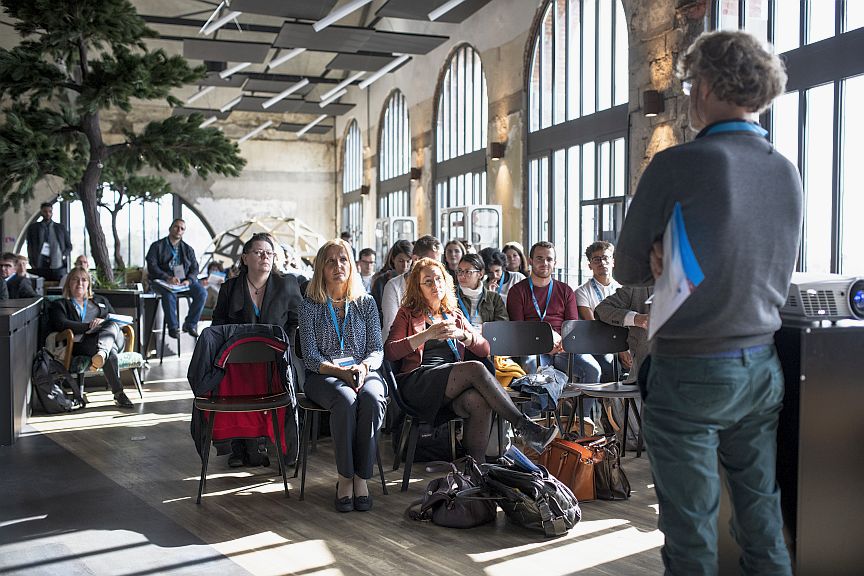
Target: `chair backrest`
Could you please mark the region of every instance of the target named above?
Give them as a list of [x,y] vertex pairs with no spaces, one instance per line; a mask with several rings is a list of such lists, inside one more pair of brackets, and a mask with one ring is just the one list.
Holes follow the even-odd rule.
[[563,347],[565,352],[572,354],[605,354],[622,352],[629,349],[627,338],[629,332],[627,328],[609,325],[598,320],[568,320],[563,323],[562,328]]
[[537,321],[495,321],[483,323],[482,330],[484,338],[489,342],[491,354],[495,356],[527,356],[550,353],[554,345],[552,329],[549,323]]
[[400,393],[395,375],[398,367],[385,358],[382,363],[380,372],[388,388],[388,395],[393,398],[402,411],[412,416],[416,415],[415,411],[407,407]]
[[286,346],[279,341],[256,337],[252,337],[233,346],[221,360],[220,367],[224,368],[226,364],[243,363],[260,363],[277,362],[284,353]]

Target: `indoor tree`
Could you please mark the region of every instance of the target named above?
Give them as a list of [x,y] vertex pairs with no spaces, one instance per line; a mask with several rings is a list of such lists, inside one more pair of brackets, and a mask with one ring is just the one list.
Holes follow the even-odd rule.
[[205,73],[204,67],[193,68],[180,56],[169,56],[163,49],[149,50],[144,40],[157,34],[145,25],[128,0],[0,0],[21,38],[19,45],[9,50],[0,49],[0,95],[6,103],[0,131],[0,210],[19,209],[22,203],[33,198],[34,186],[46,176],[58,176],[81,202],[94,262],[105,278],[113,281],[113,271],[98,213],[103,168],[109,163],[122,173],[134,174],[147,165],[158,171],[179,172],[187,176],[194,170],[204,179],[211,173],[237,177],[245,164],[236,145],[215,128],[200,128],[201,115],[174,116],[147,124],[142,131],[124,130],[119,141],[105,142],[99,113],[114,108],[130,112],[133,99],[164,99],[172,107],[180,104],[170,90],[199,80]]

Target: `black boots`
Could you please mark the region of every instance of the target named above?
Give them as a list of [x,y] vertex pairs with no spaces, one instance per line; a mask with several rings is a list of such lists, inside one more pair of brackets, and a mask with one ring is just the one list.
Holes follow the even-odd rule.
[[528,418],[523,416],[515,429],[517,433],[524,440],[525,444],[539,454],[547,447],[558,434],[557,424],[547,428],[539,425],[535,423]]

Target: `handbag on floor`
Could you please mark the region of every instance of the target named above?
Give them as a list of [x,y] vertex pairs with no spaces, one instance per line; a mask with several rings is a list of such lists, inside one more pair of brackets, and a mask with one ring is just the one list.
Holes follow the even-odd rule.
[[602,456],[591,446],[583,446],[581,443],[560,438],[556,438],[540,456],[538,462],[570,489],[578,500],[583,502],[597,499],[597,493],[595,483],[595,465]]
[[488,495],[484,492],[482,475],[473,458],[468,456],[452,463],[446,462],[435,462],[425,469],[430,472],[440,468],[449,470],[445,476],[432,480],[428,485],[424,496],[410,504],[404,513],[408,518],[420,521],[430,521],[441,526],[455,528],[469,528],[493,521],[497,514],[496,498]]

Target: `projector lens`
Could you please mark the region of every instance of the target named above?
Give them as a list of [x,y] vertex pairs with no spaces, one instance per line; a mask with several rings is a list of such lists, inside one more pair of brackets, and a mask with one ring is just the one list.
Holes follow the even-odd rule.
[[860,319],[864,319],[864,280],[858,280],[853,283],[849,292],[850,308],[854,316]]

